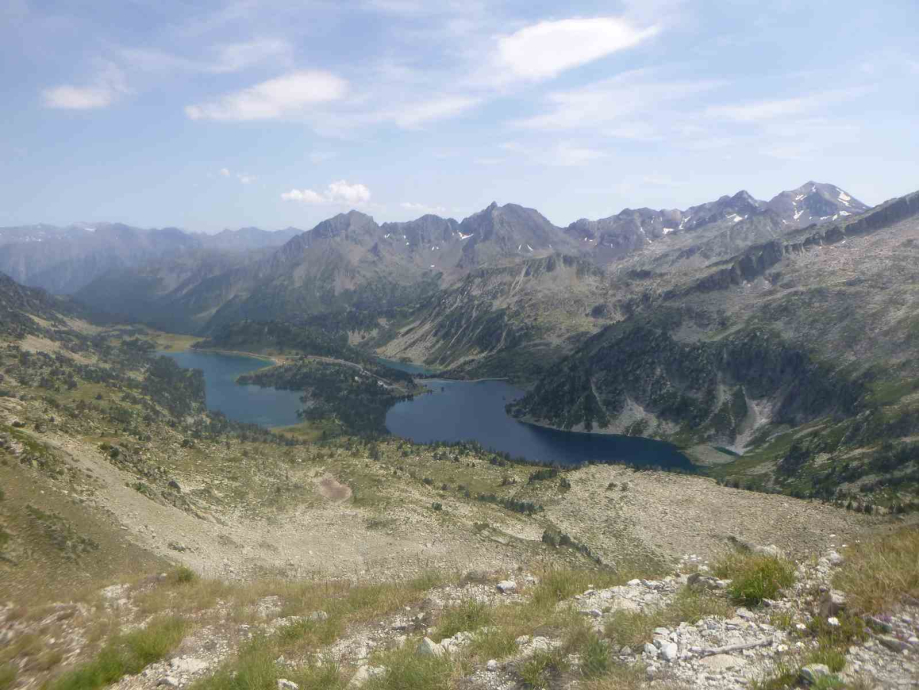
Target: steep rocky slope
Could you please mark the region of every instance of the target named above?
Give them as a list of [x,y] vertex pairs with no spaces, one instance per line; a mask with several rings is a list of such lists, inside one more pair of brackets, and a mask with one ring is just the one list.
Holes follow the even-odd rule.
[[[566,428],[602,430],[664,438],[686,445],[700,442],[731,447],[738,452],[767,448],[779,436],[815,425],[823,430],[813,433],[807,457],[831,457],[823,472],[814,473],[813,463],[788,464],[773,480],[831,493],[846,482],[833,474],[857,448],[872,449],[861,458],[868,466],[885,428],[905,443],[915,431],[916,325],[919,320],[919,194],[893,201],[849,222],[800,230],[694,273],[657,275],[646,280],[644,296],[625,305],[633,310],[624,321],[597,334],[537,384],[530,394],[512,408],[516,415]],[[849,467],[849,481],[858,486],[879,469]],[[896,473],[913,473],[908,458]],[[772,463],[786,456],[767,456]]]

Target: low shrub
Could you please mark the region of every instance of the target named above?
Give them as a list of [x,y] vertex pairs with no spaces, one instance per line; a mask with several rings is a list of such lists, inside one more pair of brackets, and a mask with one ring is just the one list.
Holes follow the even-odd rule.
[[725,556],[715,565],[714,572],[719,577],[732,580],[728,590],[733,599],[739,603],[750,606],[758,605],[765,599],[773,599],[778,595],[779,591],[792,585],[795,580],[795,567],[789,560],[772,556],[737,551]]

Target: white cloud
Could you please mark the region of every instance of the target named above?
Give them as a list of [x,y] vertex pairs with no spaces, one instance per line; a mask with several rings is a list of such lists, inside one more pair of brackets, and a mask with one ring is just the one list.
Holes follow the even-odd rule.
[[256,176],[245,174],[237,174],[237,179],[243,184],[247,185],[257,180]]
[[804,97],[758,101],[749,103],[714,106],[707,108],[705,112],[707,116],[741,123],[755,123],[808,113],[822,108],[837,102],[850,99],[866,93],[866,88],[851,88],[824,92]]
[[648,123],[635,121],[620,124],[604,129],[601,133],[606,136],[619,139],[647,142],[658,141],[662,138],[655,128]]
[[438,205],[429,205],[420,203],[406,202],[401,202],[400,207],[409,211],[423,215],[428,214],[436,214],[441,215],[447,213],[448,209],[446,207]]
[[122,95],[128,93],[124,75],[120,69],[112,63],[104,63],[92,84],[85,86],[62,85],[43,90],[42,95],[45,106],[52,108],[81,110],[102,108],[107,107],[113,103]]
[[205,56],[200,58],[189,58],[158,50],[139,48],[131,48],[120,51],[120,57],[127,64],[134,68],[148,72],[158,72],[181,71],[220,74],[234,73],[267,62],[288,67],[292,62],[292,47],[286,40],[275,38],[262,38],[251,41],[236,43],[218,44],[205,51]]
[[455,96],[445,96],[408,105],[390,114],[391,119],[399,126],[405,128],[412,128],[417,127],[428,122],[453,117],[480,104],[481,99],[473,97]]
[[249,88],[226,95],[216,101],[197,105],[186,106],[185,111],[188,117],[194,120],[205,119],[230,121],[270,120],[301,114],[311,106],[335,101],[344,97],[348,88],[347,82],[336,75],[323,71],[300,71],[266,81]]
[[236,72],[254,65],[269,61],[279,61],[285,63],[289,63],[291,59],[291,46],[287,41],[279,39],[264,39],[249,42],[228,44],[216,47],[216,58],[209,67],[209,71],[216,73],[225,73]]
[[780,100],[762,101],[740,105],[728,105],[707,107],[706,114],[712,117],[739,122],[754,122],[792,115],[798,115],[810,110],[820,101],[813,97],[804,97]]
[[224,177],[229,177],[231,173],[230,173],[229,169],[225,168],[221,168],[223,169],[220,169],[219,174]]
[[644,29],[639,29],[623,19],[612,17],[580,18],[540,22],[498,39],[498,63],[516,77],[533,80],[539,80],[554,77],[566,70],[583,65],[621,50],[632,47],[657,33],[658,28],[654,26]]
[[588,163],[606,157],[605,153],[599,150],[562,143],[560,143],[551,150],[551,160],[554,165],[570,167],[584,165]]
[[308,189],[301,190],[293,189],[291,191],[282,193],[281,196],[282,200],[289,201],[296,201],[311,204],[321,204],[328,203],[326,199],[321,195],[312,190]]
[[516,126],[529,129],[548,130],[612,128],[615,137],[615,122],[622,126],[633,125],[636,117],[657,114],[666,103],[687,98],[721,86],[723,82],[712,80],[673,82],[651,80],[645,71],[639,70],[575,89],[550,93],[547,97],[549,106],[541,114],[514,122]]
[[537,163],[550,166],[573,167],[585,165],[593,161],[606,157],[606,152],[584,146],[573,144],[569,142],[559,142],[552,146],[542,147],[536,147],[513,142],[508,142],[500,145],[501,149],[524,156]]
[[281,194],[281,198],[286,201],[294,201],[316,205],[334,205],[357,206],[369,203],[371,196],[370,190],[364,185],[359,183],[351,184],[344,180],[340,180],[329,184],[324,192],[320,193],[310,189],[299,190],[295,189]]

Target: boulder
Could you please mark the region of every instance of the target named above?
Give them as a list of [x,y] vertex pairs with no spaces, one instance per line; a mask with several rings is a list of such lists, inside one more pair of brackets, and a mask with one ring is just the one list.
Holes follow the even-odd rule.
[[350,688],[359,688],[365,685],[372,678],[385,674],[386,668],[364,665],[357,669],[357,671],[350,681],[347,687]]
[[769,556],[775,558],[785,558],[785,552],[774,544],[771,545],[763,546],[755,546],[752,550],[754,554]]
[[878,642],[888,649],[895,652],[900,653],[910,648],[910,644],[891,635],[881,635],[876,638]]
[[532,638],[530,645],[531,649],[534,653],[547,652],[552,649],[552,644],[546,637],[536,636]]
[[671,642],[661,647],[661,656],[667,661],[673,661],[677,659],[678,655],[678,647],[676,643]]
[[486,664],[486,670],[490,672],[497,672],[498,668],[498,662],[494,659],[490,659]]
[[831,589],[824,594],[819,603],[819,615],[824,619],[837,616],[841,612],[845,610],[846,606],[846,601],[845,594],[838,590]]
[[515,582],[508,580],[498,582],[497,589],[500,593],[505,594],[511,594],[516,592],[517,586]]
[[175,677],[167,675],[161,678],[157,683],[157,687],[178,688],[179,686],[179,682]]
[[424,657],[441,657],[445,652],[444,648],[440,645],[433,642],[430,638],[425,637],[416,649],[416,655]]
[[808,685],[812,685],[818,682],[823,677],[830,675],[830,671],[827,665],[821,664],[811,664],[801,668],[799,675],[802,681],[803,682]]
[[299,690],[298,684],[286,679],[277,679],[277,690]]

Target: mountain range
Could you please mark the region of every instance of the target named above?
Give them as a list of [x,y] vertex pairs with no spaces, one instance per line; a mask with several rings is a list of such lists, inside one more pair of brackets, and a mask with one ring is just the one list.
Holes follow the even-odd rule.
[[[373,354],[422,362],[454,378],[509,377],[529,390],[508,411],[524,421],[562,429],[645,436],[677,443],[698,463],[724,468],[725,476],[741,471],[732,454],[741,454],[762,485],[814,492],[836,484],[832,471],[861,475],[845,457],[872,447],[882,435],[900,439],[919,430],[919,405],[913,385],[919,375],[919,193],[869,207],[835,185],[810,182],[763,202],[743,191],[683,210],[628,209],[607,218],[556,226],[534,209],[494,203],[461,221],[429,215],[407,222],[379,224],[358,210],[339,214],[302,233],[292,228],[270,234],[252,228],[210,236],[192,235],[173,229],[142,231],[122,226],[51,228],[40,226],[0,231],[2,266],[9,267],[11,257],[40,257],[49,263],[41,271],[24,259],[19,267],[35,281],[53,273],[48,289],[70,285],[75,300],[89,310],[171,331],[220,338],[234,324],[234,349],[248,337],[246,324],[275,321],[321,330]],[[792,444],[807,471],[781,469]],[[25,252],[29,244],[53,248],[46,254]],[[813,474],[815,458],[821,458],[826,470]]]
[[279,246],[301,231],[293,228],[272,232],[251,228],[228,230],[212,235],[200,233],[190,234],[176,228],[142,229],[119,223],[78,223],[63,228],[45,224],[0,228],[0,270],[22,284],[45,289],[57,294],[72,294],[107,272],[133,268],[152,260],[194,252],[233,253],[250,252]]

